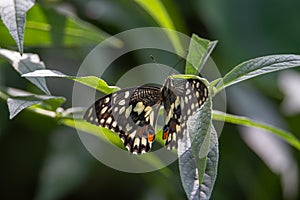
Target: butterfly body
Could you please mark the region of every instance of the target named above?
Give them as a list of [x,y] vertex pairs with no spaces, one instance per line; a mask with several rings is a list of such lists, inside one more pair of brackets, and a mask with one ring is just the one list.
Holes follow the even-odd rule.
[[179,80],[168,77],[162,88],[156,87],[145,86],[123,89],[114,93],[105,96],[98,100],[91,106],[87,110],[84,116],[85,120],[93,124],[110,129],[118,134],[128,151],[134,154],[139,154],[147,152],[151,149],[151,145],[155,138],[155,128],[159,110],[163,105],[164,109],[164,117],[163,138],[166,142],[165,143],[170,149],[177,148],[177,142],[182,138],[188,117],[194,114],[206,100],[208,95],[208,89],[202,81],[196,78],[184,79]]

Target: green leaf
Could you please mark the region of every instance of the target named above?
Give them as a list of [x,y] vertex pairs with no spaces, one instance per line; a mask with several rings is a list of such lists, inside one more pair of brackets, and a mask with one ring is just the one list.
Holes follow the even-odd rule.
[[34,0],[26,0],[28,1],[20,0],[2,0],[1,4],[0,5],[0,14],[2,21],[5,25],[9,31],[10,34],[14,39],[18,47],[20,53],[22,56],[23,51],[23,47],[24,29],[26,18],[26,13],[34,4]]
[[[45,69],[45,66],[43,62],[42,62],[37,54],[29,54],[31,53],[21,55],[17,52],[4,49],[0,49],[0,57],[2,57],[6,59],[18,73],[22,75],[32,71],[43,69]],[[38,78],[34,77],[26,77],[27,81],[28,80],[42,90],[42,91],[47,94],[51,94],[47,87],[45,79],[42,77]]]
[[95,76],[88,76],[84,77],[79,77],[75,78],[73,76],[71,79],[75,81],[83,84],[93,88],[106,94],[110,94],[111,93],[119,90],[120,88],[116,86],[109,86],[104,80],[99,78]]
[[42,107],[47,108],[47,110],[56,110],[61,104],[65,102],[65,98],[63,97],[50,96],[40,95],[30,95],[28,96],[23,96],[11,97],[7,99],[8,109],[9,107],[10,119],[12,119],[13,118],[24,109],[30,106],[37,104],[42,104]]
[[[180,175],[182,183],[188,199],[194,199],[192,200],[203,199],[209,199],[212,193],[217,175],[218,162],[219,156],[219,150],[217,134],[213,126],[211,132],[211,136],[210,140],[211,146],[210,150],[207,156],[198,160],[196,165],[195,158],[192,151],[189,135],[187,134],[184,135],[184,140],[182,140],[186,142],[179,143],[178,153],[179,159],[179,163]],[[202,179],[201,184],[199,187],[200,178],[200,174],[202,174]]]
[[[173,23],[166,9],[160,0],[135,0],[135,2],[141,6],[161,27],[169,29],[175,30],[175,28]],[[183,48],[177,35],[177,34],[174,33],[170,31],[165,32],[167,33],[173,45],[177,52],[181,55],[183,55]]]
[[93,76],[80,77],[70,76],[56,70],[38,70],[22,75],[24,77],[52,77],[63,78],[67,78],[72,80],[83,84],[93,88],[106,94],[108,94],[119,90],[119,88],[115,86],[110,86],[103,80],[97,77]]
[[217,176],[219,153],[218,136],[216,131],[213,125],[211,131],[210,136],[211,134],[210,141],[210,150],[207,156],[206,161],[206,166],[202,182],[200,188],[200,199],[209,199],[212,193]]
[[210,136],[212,120],[211,111],[212,113],[212,101],[210,96],[201,108],[199,112],[198,112],[188,120],[187,127],[187,131],[189,135],[190,135],[192,148],[194,155],[195,159],[200,158],[206,157],[209,151],[210,143]]
[[209,98],[198,112],[188,120],[188,126],[187,130],[184,135],[183,142],[179,142],[178,152],[180,173],[183,186],[187,195],[189,199],[209,199],[211,195],[213,189],[217,174],[218,158],[218,139],[216,131],[212,125],[211,112],[211,98]]
[[233,115],[231,114],[224,113],[220,111],[213,111],[213,118],[214,120],[223,121],[230,123],[247,126],[252,127],[260,128],[275,134],[288,143],[292,146],[299,150],[300,150],[300,142],[298,138],[297,138],[292,134],[286,131],[282,130],[278,128],[273,127],[273,126],[258,122],[253,120],[246,117]]
[[287,55],[282,54],[284,55],[273,55],[256,58],[246,61],[242,63],[235,67],[223,77],[223,81],[218,84],[216,88],[218,92],[225,88],[229,86],[245,80],[249,79],[253,77],[272,72],[281,70],[300,66],[300,55],[286,54]]
[[[36,5],[27,13],[27,18],[26,22],[25,31],[24,45],[29,46],[48,46],[52,45],[59,46],[66,46],[71,47],[77,45],[95,45],[111,36],[95,26],[79,19],[73,16],[64,15],[51,8],[42,8]],[[0,45],[8,47],[14,44],[10,37],[6,30],[3,30],[0,22],[0,39],[1,37]],[[115,47],[123,47],[123,42],[116,38],[108,38],[107,43]]]
[[211,41],[201,38],[195,34],[193,34],[190,42],[186,65],[185,68],[185,74],[191,74],[196,75],[200,72],[210,55],[217,43],[217,41]]
[[[200,195],[200,190],[198,174],[199,174],[193,153],[191,147],[190,140],[188,134],[184,134],[184,142],[179,143],[178,146],[178,151],[179,167],[180,175],[183,187],[187,196],[189,200],[195,200],[199,199]],[[198,162],[201,166],[205,166],[206,164],[206,158],[201,158]],[[201,174],[203,174],[203,170],[202,169]]]

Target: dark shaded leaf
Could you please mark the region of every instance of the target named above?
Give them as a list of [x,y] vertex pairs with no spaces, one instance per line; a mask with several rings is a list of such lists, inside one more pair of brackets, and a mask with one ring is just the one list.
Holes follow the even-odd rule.
[[24,30],[26,18],[26,13],[34,4],[34,0],[2,0],[0,6],[0,15],[3,22],[9,31],[11,36],[13,37],[18,47],[20,54],[24,53],[23,52],[23,46]]
[[12,97],[8,98],[7,101],[8,106],[10,114],[10,119],[11,119],[24,109],[30,106],[37,104],[43,104],[43,108],[44,107],[50,110],[56,110],[65,100],[65,98],[63,97],[50,96],[38,95],[29,95],[31,96],[26,96]]
[[[42,62],[37,54],[23,54],[22,56],[17,52],[4,49],[0,49],[0,56],[6,59],[18,73],[22,75],[27,73],[30,72],[37,70],[45,69],[45,66],[43,62]],[[45,79],[42,77],[26,77],[27,81],[28,80],[42,90],[42,91],[47,94],[51,94],[47,87]]]

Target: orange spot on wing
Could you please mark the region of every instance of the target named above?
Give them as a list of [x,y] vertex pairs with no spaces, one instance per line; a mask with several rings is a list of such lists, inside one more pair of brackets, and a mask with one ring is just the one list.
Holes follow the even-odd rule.
[[169,130],[168,130],[164,132],[163,135],[163,140],[166,140],[168,138],[169,134]]
[[155,134],[152,134],[148,133],[148,142],[153,142],[155,138]]

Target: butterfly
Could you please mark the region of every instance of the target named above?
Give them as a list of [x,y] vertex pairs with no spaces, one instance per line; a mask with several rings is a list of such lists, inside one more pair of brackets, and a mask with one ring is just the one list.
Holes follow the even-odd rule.
[[182,139],[188,118],[194,114],[204,103],[208,97],[208,89],[201,79],[194,77],[184,79],[180,78],[175,78],[169,75],[162,87],[148,86],[142,86],[122,89],[116,92],[106,95],[98,100],[88,108],[83,117],[87,122],[109,129],[118,134],[124,145],[131,154],[141,154],[150,151],[151,147],[156,135],[156,124],[160,108],[164,107],[164,122],[162,138],[169,149],[177,148],[178,141]]

